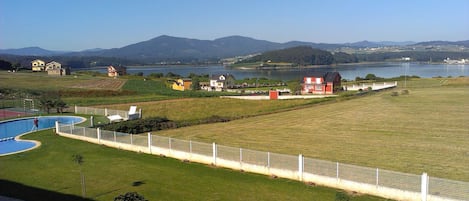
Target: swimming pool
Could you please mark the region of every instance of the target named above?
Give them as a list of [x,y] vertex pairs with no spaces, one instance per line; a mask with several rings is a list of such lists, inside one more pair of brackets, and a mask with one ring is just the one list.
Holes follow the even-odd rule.
[[17,119],[9,120],[0,122],[0,155],[6,155],[19,152],[28,150],[38,145],[38,142],[30,141],[20,140],[16,137],[18,136],[38,130],[48,129],[54,127],[56,121],[67,124],[75,123],[79,123],[85,120],[85,119],[81,117],[71,116],[45,116],[41,117],[37,117],[38,123],[37,128],[34,123],[34,117]]

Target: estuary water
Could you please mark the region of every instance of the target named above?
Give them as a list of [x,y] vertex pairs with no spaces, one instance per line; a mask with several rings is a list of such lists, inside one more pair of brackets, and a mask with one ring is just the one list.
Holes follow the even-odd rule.
[[[132,74],[143,73],[143,75],[148,75],[152,73],[162,73],[166,75],[169,72],[186,77],[191,73],[212,75],[215,74],[224,74],[228,73],[233,75],[236,79],[253,78],[262,78],[277,79],[285,81],[297,79],[301,79],[306,75],[314,73],[335,72],[339,72],[343,79],[353,80],[357,77],[364,77],[368,74],[374,74],[379,77],[387,78],[398,77],[402,75],[410,76],[415,75],[423,78],[440,77],[450,77],[469,76],[469,65],[425,64],[427,63],[366,63],[362,64],[347,64],[331,66],[325,66],[302,68],[276,69],[239,69],[227,67],[221,65],[199,66],[137,66],[127,67],[127,73]],[[91,68],[82,70],[97,71],[105,74],[107,70],[104,66],[103,68]]]

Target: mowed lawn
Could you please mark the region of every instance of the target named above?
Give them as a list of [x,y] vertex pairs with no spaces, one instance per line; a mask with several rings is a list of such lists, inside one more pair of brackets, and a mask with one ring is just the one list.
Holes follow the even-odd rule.
[[[460,78],[456,79],[430,79],[408,80],[406,85],[410,95],[401,95],[402,88],[394,89],[400,96],[391,96],[392,91],[386,91],[356,99],[325,104],[314,105],[307,108],[248,118],[224,123],[209,124],[164,131],[153,133],[158,135],[169,136],[181,139],[188,139],[206,142],[215,142],[222,145],[296,155],[301,153],[308,157],[364,166],[417,174],[426,172],[431,176],[458,180],[469,181],[469,78]],[[225,107],[232,107],[228,103]]]
[[[83,155],[84,161],[81,167],[86,179],[86,194],[87,200],[100,200],[107,201],[112,200],[119,195],[128,192],[137,192],[142,195],[148,200],[202,200],[277,200],[281,201],[290,200],[314,200],[318,201],[335,200],[337,190],[323,187],[306,185],[300,182],[283,179],[276,179],[266,176],[247,173],[182,161],[151,155],[125,151],[62,137],[53,134],[52,129],[27,135],[23,138],[39,140],[43,143],[39,148],[23,153],[0,157],[0,195],[28,200],[81,200],[80,167],[71,159],[74,154]],[[383,199],[370,196],[349,195],[352,201],[378,201]]]

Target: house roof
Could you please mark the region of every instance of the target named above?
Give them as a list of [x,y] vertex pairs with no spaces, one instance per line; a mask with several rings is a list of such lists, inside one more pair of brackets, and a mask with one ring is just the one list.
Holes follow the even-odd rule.
[[337,72],[326,72],[324,75],[324,81],[327,82],[333,82],[338,75],[339,79],[341,78],[340,74]]
[[36,60],[31,61],[31,63],[36,62],[41,62],[46,63],[44,61],[39,59],[34,59]]
[[[234,76],[230,74],[216,74],[211,76],[211,80],[224,81],[228,78],[231,77],[234,79]],[[223,76],[225,77],[225,80],[220,80],[220,77]]]
[[337,72],[328,72],[324,73],[320,72],[314,72],[309,75],[304,77],[317,77],[315,78],[322,77],[324,80],[324,82],[333,82],[335,80],[336,76],[339,76],[339,80],[341,78],[340,74]]

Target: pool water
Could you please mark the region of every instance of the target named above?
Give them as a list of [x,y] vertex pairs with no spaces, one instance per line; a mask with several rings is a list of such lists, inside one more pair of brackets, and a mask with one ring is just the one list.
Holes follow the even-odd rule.
[[18,152],[23,150],[27,150],[37,145],[35,142],[29,141],[24,141],[20,140],[18,141],[14,139],[17,136],[34,131],[38,130],[47,129],[54,127],[56,121],[66,124],[79,123],[85,120],[81,117],[69,116],[46,116],[44,117],[37,117],[38,121],[38,128],[34,124],[34,117],[28,118],[17,119],[5,121],[0,122],[0,155],[6,155],[12,153]]

